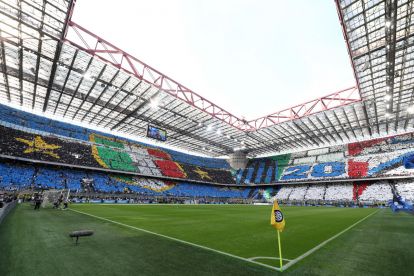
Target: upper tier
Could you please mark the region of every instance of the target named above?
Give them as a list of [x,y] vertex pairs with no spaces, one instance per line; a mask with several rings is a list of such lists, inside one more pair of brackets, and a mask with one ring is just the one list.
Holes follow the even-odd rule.
[[237,184],[265,183],[309,181],[335,179],[343,179],[372,178],[377,177],[382,178],[399,176],[402,177],[414,177],[414,169],[409,169],[407,163],[410,159],[414,159],[414,133],[409,134],[380,139],[375,139],[367,141],[338,146],[305,151],[295,153],[255,159],[249,160],[245,169],[239,170],[236,175]]
[[223,183],[235,183],[228,163],[222,159],[199,157],[118,137],[46,118],[17,110],[0,104],[0,154],[15,157],[20,157],[29,159],[95,168],[101,168],[138,173],[150,176],[161,176],[195,180],[206,182]]
[[222,169],[230,169],[230,167],[226,160],[217,158],[211,158],[196,156],[157,146],[134,141],[126,138],[117,137],[113,135],[66,123],[39,116],[12,108],[4,105],[0,105],[0,121],[7,122],[18,126],[25,127],[31,130],[36,130],[48,133],[90,142],[90,134],[98,134],[109,138],[113,138],[123,142],[124,143],[130,143],[137,144],[141,146],[160,150],[170,155],[173,161],[211,168]]

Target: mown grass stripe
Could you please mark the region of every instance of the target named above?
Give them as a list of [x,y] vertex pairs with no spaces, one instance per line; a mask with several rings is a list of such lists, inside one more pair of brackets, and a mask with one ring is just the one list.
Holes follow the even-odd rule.
[[107,221],[118,225],[136,230],[143,232],[161,237],[178,242],[189,245],[195,247],[207,250],[224,255],[241,260],[268,268],[273,270],[280,271],[280,269],[272,266],[242,257],[225,252],[204,246],[179,239],[169,236],[161,234],[144,229],[126,224],[101,217],[84,212],[72,209],[68,209],[74,212],[89,216],[98,219],[105,221]]
[[287,269],[293,265],[306,257],[310,255],[330,242],[343,234],[357,225],[380,211],[378,210],[374,212],[361,219],[337,234],[328,239],[316,246],[306,252],[298,257],[294,259],[284,266],[283,269]]

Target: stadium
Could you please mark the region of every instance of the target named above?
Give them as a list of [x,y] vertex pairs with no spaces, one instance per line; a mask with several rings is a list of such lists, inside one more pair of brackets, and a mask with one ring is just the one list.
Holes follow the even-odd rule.
[[[414,65],[414,0],[334,0],[337,22],[353,75],[352,87],[339,87],[336,92],[253,119],[235,115],[182,84],[151,66],[125,51],[117,42],[91,32],[94,27],[80,25],[71,18],[79,3],[74,0],[0,0],[0,249],[0,275],[367,275],[411,275],[414,270]],[[260,105],[266,98],[252,100],[250,105]]]

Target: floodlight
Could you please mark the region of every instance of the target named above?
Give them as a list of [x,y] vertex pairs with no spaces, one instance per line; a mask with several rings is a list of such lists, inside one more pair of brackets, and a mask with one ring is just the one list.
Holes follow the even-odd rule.
[[92,80],[92,77],[90,73],[89,72],[85,72],[83,76],[84,79]]
[[391,21],[390,20],[386,20],[385,22],[385,26],[386,28],[390,28],[391,26]]

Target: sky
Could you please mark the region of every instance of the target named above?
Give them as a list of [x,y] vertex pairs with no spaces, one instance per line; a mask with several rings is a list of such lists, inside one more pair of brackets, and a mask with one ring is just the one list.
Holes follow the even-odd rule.
[[334,0],[153,0],[119,0],[115,1],[103,0],[77,1],[72,20],[204,97],[237,116],[252,119],[272,113],[355,85],[355,81],[335,6]]

